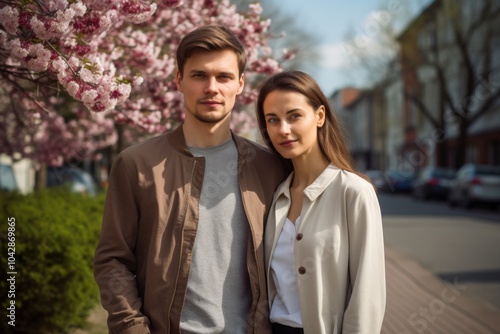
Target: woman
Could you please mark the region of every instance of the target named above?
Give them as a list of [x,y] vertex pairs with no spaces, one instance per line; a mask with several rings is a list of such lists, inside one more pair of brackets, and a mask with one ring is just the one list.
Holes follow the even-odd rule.
[[297,71],[278,73],[266,80],[261,87],[257,104],[258,120],[263,138],[274,152],[293,165],[293,172],[276,190],[266,227],[265,238],[266,265],[270,308],[270,318],[273,325],[273,333],[380,333],[385,309],[385,271],[383,235],[380,210],[374,186],[353,170],[351,158],[342,135],[340,123],[330,108],[328,101],[315,81],[307,74]]

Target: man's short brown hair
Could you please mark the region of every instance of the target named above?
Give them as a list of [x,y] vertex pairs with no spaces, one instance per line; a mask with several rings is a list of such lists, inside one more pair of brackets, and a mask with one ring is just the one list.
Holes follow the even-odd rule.
[[246,64],[246,53],[241,43],[235,35],[230,30],[223,26],[219,25],[207,25],[196,29],[187,34],[181,41],[177,49],[176,56],[178,70],[182,76],[186,60],[196,52],[200,51],[204,51],[208,52],[213,51],[219,51],[229,49],[235,52],[238,60],[239,76],[243,74]]

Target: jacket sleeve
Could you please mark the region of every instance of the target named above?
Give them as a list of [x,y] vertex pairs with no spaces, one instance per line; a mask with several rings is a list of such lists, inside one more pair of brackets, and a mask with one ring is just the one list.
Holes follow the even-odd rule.
[[349,269],[351,294],[346,307],[343,324],[343,333],[380,333],[385,312],[386,296],[384,248],[381,212],[375,191],[371,185],[367,184],[353,193],[347,204],[349,245]]
[[149,320],[141,313],[142,305],[142,300],[139,294],[135,277],[136,269],[136,260],[134,252],[138,227],[139,212],[134,195],[134,185],[133,180],[138,176],[127,173],[127,166],[123,158],[120,154],[115,161],[111,170],[104,211],[100,239],[97,246],[94,258],[94,276],[100,290],[102,306],[108,311],[108,321],[109,333],[138,334],[144,334],[149,333]]

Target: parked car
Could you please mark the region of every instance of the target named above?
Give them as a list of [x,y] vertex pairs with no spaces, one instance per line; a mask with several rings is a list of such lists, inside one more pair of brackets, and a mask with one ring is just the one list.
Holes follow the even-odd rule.
[[13,169],[11,165],[1,164],[0,165],[0,190],[3,191],[14,191],[18,190],[18,186],[17,183]]
[[459,205],[463,207],[469,208],[476,204],[487,204],[495,207],[500,204],[500,166],[471,164],[466,164],[457,171],[456,178],[453,180],[448,197],[448,203],[452,206]]
[[411,192],[412,188],[412,182],[416,179],[416,175],[410,172],[399,170],[390,170],[385,173],[385,178],[386,182],[383,189],[384,190],[392,192]]
[[433,198],[437,198],[446,199],[450,189],[451,183],[455,176],[455,170],[449,168],[431,167],[427,167],[422,169],[417,178],[412,182],[412,193],[415,198],[427,200]]
[[79,168],[75,167],[47,167],[47,187],[64,186],[68,186],[72,192],[90,194],[88,195],[94,196],[97,194],[97,190],[96,185],[90,174],[83,170]]
[[384,173],[380,170],[368,170],[363,173],[372,181],[372,182],[374,186],[378,189],[384,189],[386,186],[386,177]]

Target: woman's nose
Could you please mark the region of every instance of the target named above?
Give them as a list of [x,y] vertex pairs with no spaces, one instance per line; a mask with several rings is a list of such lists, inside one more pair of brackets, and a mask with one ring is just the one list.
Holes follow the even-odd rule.
[[283,134],[286,134],[290,133],[290,125],[289,123],[285,121],[281,121],[279,125],[279,132]]

